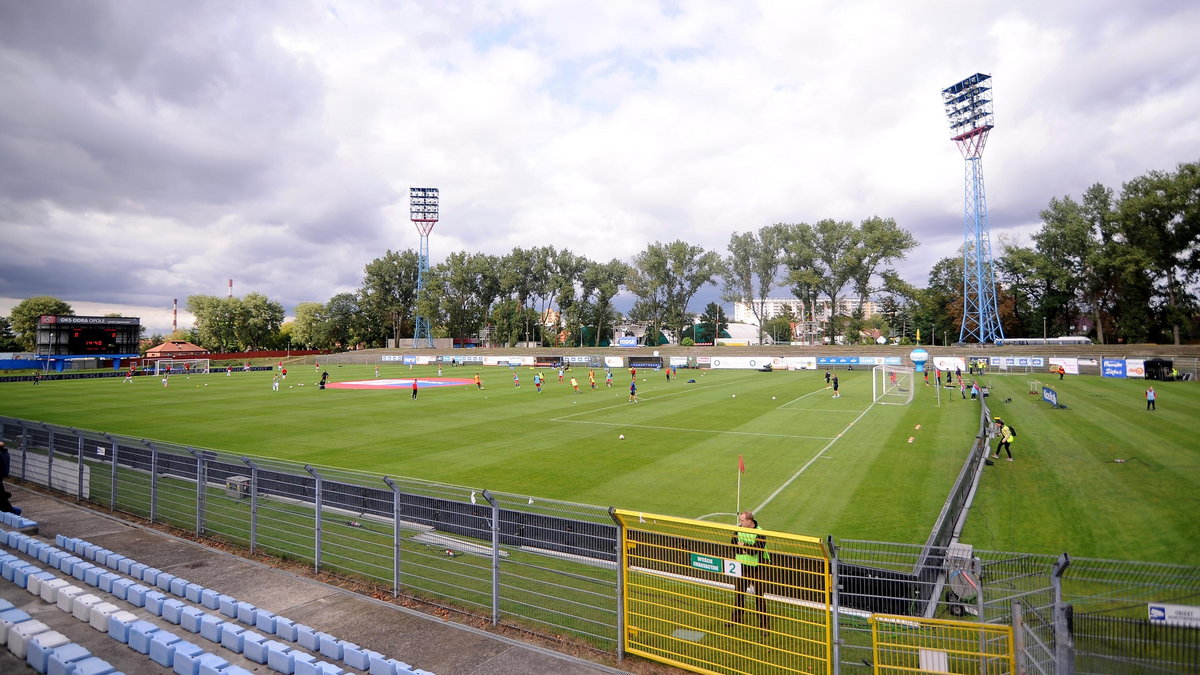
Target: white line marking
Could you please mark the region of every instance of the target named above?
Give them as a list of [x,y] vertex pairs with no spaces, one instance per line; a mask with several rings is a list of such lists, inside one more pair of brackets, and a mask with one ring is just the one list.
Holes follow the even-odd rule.
[[817,459],[821,458],[828,449],[845,433],[872,408],[876,404],[872,404],[847,425],[840,434],[833,439],[784,483],[766,498],[763,503],[753,510],[756,512],[760,511],[766,506],[811,466]]

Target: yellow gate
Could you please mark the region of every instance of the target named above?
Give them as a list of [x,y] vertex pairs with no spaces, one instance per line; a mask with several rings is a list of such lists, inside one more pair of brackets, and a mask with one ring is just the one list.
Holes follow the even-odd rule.
[[[621,526],[621,571],[623,579],[623,640],[626,651],[697,672],[720,674],[831,673],[832,648],[830,556],[822,539],[623,510],[612,511]],[[766,545],[756,566],[738,560],[741,543],[738,533],[751,534]]]
[[975,675],[1007,675],[1015,672],[1012,626],[936,619],[922,619],[905,616],[876,614],[870,617],[872,637],[874,672],[878,675],[925,673],[951,673]]

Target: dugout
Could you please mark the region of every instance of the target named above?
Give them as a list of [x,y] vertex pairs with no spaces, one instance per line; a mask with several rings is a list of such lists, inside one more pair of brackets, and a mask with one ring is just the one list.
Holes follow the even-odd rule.
[[663,360],[661,356],[630,356],[628,359],[629,367],[639,369],[661,369],[663,366]]
[[1145,379],[1152,380],[1168,381],[1172,380],[1173,360],[1161,358],[1151,358],[1144,361],[1145,373]]

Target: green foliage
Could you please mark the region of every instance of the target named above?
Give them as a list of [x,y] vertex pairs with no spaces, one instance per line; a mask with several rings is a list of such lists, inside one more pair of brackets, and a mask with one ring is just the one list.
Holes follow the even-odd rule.
[[195,317],[196,344],[217,352],[249,351],[274,347],[284,316],[283,306],[254,291],[243,298],[202,295],[188,296],[186,307]]
[[43,315],[52,315],[65,316],[74,315],[74,311],[69,304],[57,298],[50,296],[36,296],[22,301],[12,308],[10,315],[11,329],[16,333],[15,337],[22,351],[33,351],[36,337],[36,330],[39,318]]
[[22,350],[22,345],[17,339],[12,329],[11,321],[6,317],[0,317],[0,352],[13,352]]
[[695,344],[694,340],[690,337],[686,337],[681,340],[681,346],[688,347],[694,346]]

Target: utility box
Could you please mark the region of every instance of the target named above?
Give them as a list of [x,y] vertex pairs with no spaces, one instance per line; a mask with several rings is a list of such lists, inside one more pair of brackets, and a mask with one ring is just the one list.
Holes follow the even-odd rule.
[[226,479],[226,486],[227,496],[237,498],[249,498],[251,493],[251,478],[246,476],[231,476]]
[[954,616],[961,616],[965,613],[975,614],[975,611],[967,606],[967,602],[977,599],[979,595],[982,569],[980,560],[973,555],[973,547],[967,544],[955,543],[947,547],[945,560],[950,607],[950,613]]

